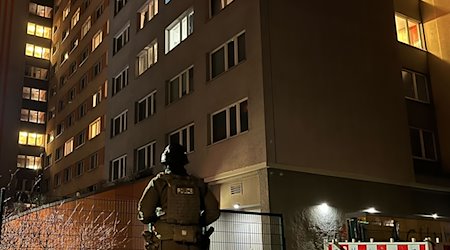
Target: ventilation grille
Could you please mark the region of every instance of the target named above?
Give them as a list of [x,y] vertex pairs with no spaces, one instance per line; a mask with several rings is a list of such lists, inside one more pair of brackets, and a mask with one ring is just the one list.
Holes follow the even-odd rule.
[[230,191],[231,195],[241,195],[243,190],[242,189],[242,183],[235,183],[230,186]]

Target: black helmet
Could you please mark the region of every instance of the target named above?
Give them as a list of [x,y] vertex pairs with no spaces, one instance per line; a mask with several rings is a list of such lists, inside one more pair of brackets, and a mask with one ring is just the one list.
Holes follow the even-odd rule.
[[186,152],[185,148],[181,145],[176,143],[172,143],[168,145],[167,145],[165,149],[161,155],[161,163],[165,165],[181,165],[183,166],[189,163],[186,153]]

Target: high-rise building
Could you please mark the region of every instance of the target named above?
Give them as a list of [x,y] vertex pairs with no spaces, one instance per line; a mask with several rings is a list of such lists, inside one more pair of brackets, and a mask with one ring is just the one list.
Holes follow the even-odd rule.
[[53,1],[8,1],[0,2],[1,22],[1,51],[0,56],[1,60],[0,121],[0,158],[2,163],[0,168],[1,176],[0,182],[2,187],[8,187],[9,195],[27,202],[29,194],[35,185],[37,176],[42,167],[42,157],[44,153],[48,78],[52,30],[52,12]]
[[93,1],[89,0],[77,1],[63,0],[55,2],[55,7],[53,23],[53,40],[51,60],[51,74],[49,86],[47,136],[44,177],[43,182],[44,190],[50,199],[57,199],[74,195],[94,192],[105,180],[104,170],[105,116],[107,101],[107,90],[108,45],[107,41],[109,30],[108,24],[109,16],[109,1]]

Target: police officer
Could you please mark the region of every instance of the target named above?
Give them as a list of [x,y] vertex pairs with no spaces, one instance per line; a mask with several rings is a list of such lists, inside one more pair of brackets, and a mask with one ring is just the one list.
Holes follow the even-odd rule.
[[184,147],[178,144],[169,144],[165,149],[161,156],[161,163],[166,166],[165,171],[159,173],[151,180],[145,189],[138,205],[139,214],[137,219],[146,224],[150,224],[151,231],[144,235],[147,242],[146,248],[149,249],[175,250],[180,249],[191,249],[198,250],[208,249],[209,245],[209,240],[205,233],[205,227],[219,218],[220,212],[217,201],[212,193],[208,190],[207,186],[202,180],[189,175],[184,167],[188,162]]

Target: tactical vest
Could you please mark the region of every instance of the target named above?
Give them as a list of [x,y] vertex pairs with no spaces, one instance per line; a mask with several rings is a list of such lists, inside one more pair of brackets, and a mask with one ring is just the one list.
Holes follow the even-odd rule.
[[198,179],[190,176],[181,176],[165,175],[161,177],[167,182],[167,208],[165,208],[165,214],[160,218],[168,223],[182,225],[195,225],[199,224],[200,218],[200,212],[202,208],[202,186],[204,183]]

